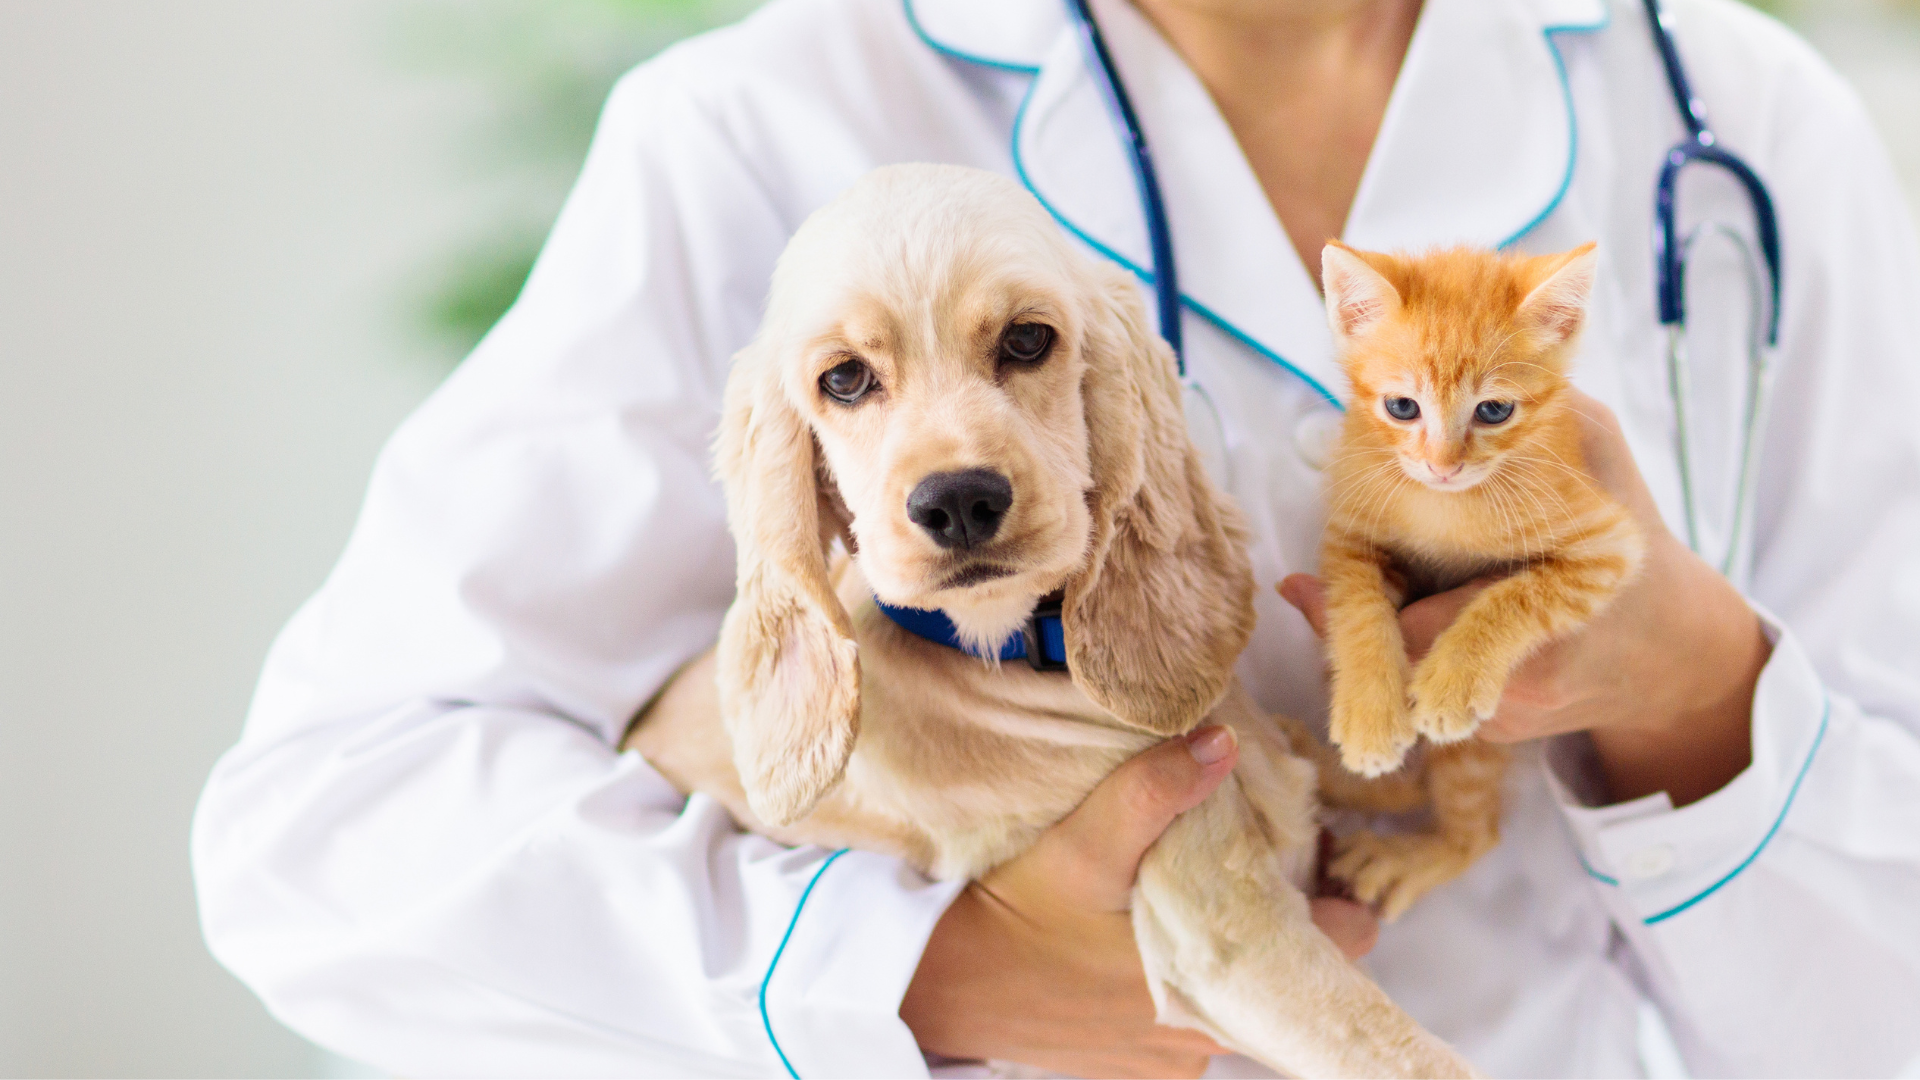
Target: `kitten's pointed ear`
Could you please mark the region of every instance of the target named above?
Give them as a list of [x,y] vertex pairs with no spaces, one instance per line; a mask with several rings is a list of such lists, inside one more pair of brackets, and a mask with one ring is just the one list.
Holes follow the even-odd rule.
[[1521,319],[1546,334],[1556,343],[1563,344],[1575,338],[1584,326],[1586,310],[1596,276],[1597,258],[1596,243],[1590,242],[1568,252],[1532,260],[1535,275],[1544,275],[1520,304],[1518,312]]
[[1336,343],[1341,344],[1366,332],[1399,307],[1402,299],[1392,283],[1362,257],[1361,253],[1336,240],[1328,243],[1322,252],[1322,276],[1329,321]]

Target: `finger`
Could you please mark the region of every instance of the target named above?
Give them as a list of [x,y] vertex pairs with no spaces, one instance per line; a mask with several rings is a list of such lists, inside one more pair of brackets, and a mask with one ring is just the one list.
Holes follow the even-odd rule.
[[1455,621],[1461,611],[1496,578],[1475,578],[1456,588],[1421,599],[1403,609],[1400,614],[1402,634],[1410,658],[1416,661],[1428,651],[1436,638]]
[[1230,1049],[1221,1046],[1205,1033],[1193,1029],[1156,1025],[1152,1033],[1154,1044],[1163,1052],[1186,1056],[1212,1056],[1233,1053]]
[[1325,587],[1312,575],[1295,573],[1287,576],[1276,587],[1279,595],[1303,614],[1316,635],[1324,638],[1326,633]]
[[1379,933],[1379,922],[1373,912],[1365,906],[1354,901],[1335,897],[1318,897],[1311,900],[1311,914],[1314,922],[1341,950],[1351,960],[1357,960],[1369,953],[1377,942]]
[[1132,758],[1103,780],[1074,812],[1044,834],[1033,850],[1034,859],[1016,860],[1027,873],[1055,874],[1054,887],[1068,890],[1077,902],[1101,910],[1117,911],[1126,908],[1141,858],[1177,815],[1199,803],[1225,779],[1237,759],[1238,740],[1230,728],[1209,725],[1181,739],[1171,739]]

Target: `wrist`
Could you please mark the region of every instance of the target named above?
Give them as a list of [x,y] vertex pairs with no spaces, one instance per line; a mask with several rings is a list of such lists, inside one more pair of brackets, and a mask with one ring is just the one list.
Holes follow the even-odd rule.
[[1729,582],[1683,549],[1665,561],[1669,572],[1649,584],[1669,597],[1665,631],[1647,635],[1643,645],[1650,660],[1630,705],[1615,713],[1615,722],[1590,731],[1610,797],[1622,802],[1664,790],[1676,807],[1713,795],[1746,768],[1751,759],[1751,714],[1755,685],[1772,651],[1757,615]]

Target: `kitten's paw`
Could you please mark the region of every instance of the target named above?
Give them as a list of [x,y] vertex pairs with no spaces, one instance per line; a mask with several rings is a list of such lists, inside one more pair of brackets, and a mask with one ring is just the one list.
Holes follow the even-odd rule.
[[1382,836],[1364,831],[1336,840],[1335,856],[1328,866],[1329,875],[1348,884],[1356,899],[1377,909],[1383,921],[1393,922],[1426,892],[1462,874],[1473,861],[1472,854],[1438,836],[1423,834]]
[[1419,666],[1409,691],[1412,698],[1411,724],[1419,733],[1440,744],[1458,742],[1471,736],[1483,721],[1491,718],[1497,709],[1505,684],[1504,678],[1484,670],[1484,665],[1453,662],[1436,654]]
[[1349,771],[1366,777],[1376,777],[1396,770],[1417,737],[1408,715],[1404,694],[1381,694],[1377,691],[1365,694],[1337,694],[1330,713],[1330,736],[1339,748],[1343,766]]
[[1341,759],[1343,767],[1350,772],[1363,777],[1374,778],[1394,772],[1399,768],[1414,739],[1410,737],[1403,740],[1397,739],[1392,741],[1366,745],[1350,744],[1341,747]]

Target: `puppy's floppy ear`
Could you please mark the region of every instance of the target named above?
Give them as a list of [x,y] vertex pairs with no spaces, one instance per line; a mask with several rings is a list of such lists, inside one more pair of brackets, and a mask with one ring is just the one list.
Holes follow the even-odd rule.
[[723,625],[717,656],[721,705],[736,764],[753,813],[770,825],[785,825],[805,816],[842,775],[859,729],[859,665],[850,620],[827,579],[826,548],[844,524],[837,494],[818,459],[813,434],[786,396],[775,349],[758,340],[735,357],[717,444],[717,469],[727,495],[729,525],[737,546],[737,594]]
[[1070,669],[1075,681],[1096,703],[1129,724],[1161,734],[1184,733],[1205,717],[1224,694],[1253,627],[1252,578],[1245,551],[1245,529],[1237,510],[1214,488],[1188,438],[1174,358],[1167,344],[1149,328],[1137,287],[1128,276],[1112,268],[1089,312],[1083,392],[1091,452],[1093,536],[1087,568],[1067,584],[1063,609]]

